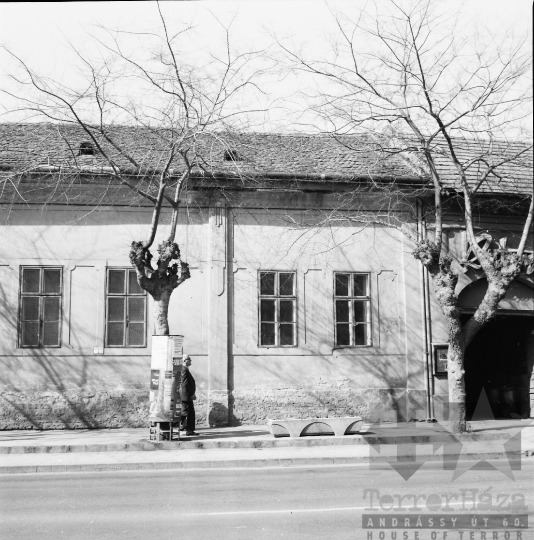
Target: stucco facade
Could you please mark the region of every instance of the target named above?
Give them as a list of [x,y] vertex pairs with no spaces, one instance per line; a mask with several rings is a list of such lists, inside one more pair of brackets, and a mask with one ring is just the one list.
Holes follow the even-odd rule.
[[[177,232],[183,256],[190,264],[192,277],[174,292],[169,311],[170,332],[185,335],[184,348],[193,358],[193,370],[199,386],[199,423],[259,423],[272,416],[331,415],[360,414],[369,419],[380,403],[388,406],[408,389],[418,398],[424,390],[421,365],[422,350],[419,270],[402,233],[381,226],[314,228],[287,225],[288,216],[298,220],[303,207],[320,214],[325,201],[303,197],[284,209],[276,199],[259,209],[243,200],[238,207],[230,207],[219,200],[190,206]],[[150,208],[98,208],[94,209],[54,206],[41,213],[32,209],[14,209],[8,226],[2,228],[0,251],[10,257],[1,259],[2,287],[1,347],[2,423],[3,428],[41,427],[45,428],[146,425],[151,336],[151,301],[147,310],[147,346],[142,348],[105,348],[105,284],[107,268],[128,268],[128,247],[133,239],[144,237],[151,215]],[[29,266],[61,267],[63,271],[61,348],[20,348],[19,317],[20,268]],[[296,338],[294,347],[259,346],[258,275],[263,269],[296,272]],[[334,272],[357,272],[370,276],[370,345],[351,348],[334,347]],[[413,415],[422,415],[415,405]],[[405,405],[399,414],[408,414]]]

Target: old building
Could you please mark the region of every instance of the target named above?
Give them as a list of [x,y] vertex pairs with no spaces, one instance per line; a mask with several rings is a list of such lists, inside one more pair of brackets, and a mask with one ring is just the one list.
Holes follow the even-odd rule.
[[[350,138],[340,142],[327,137],[249,134],[205,143],[206,167],[195,175],[184,199],[176,238],[192,276],[172,294],[169,316],[171,334],[183,334],[199,389],[199,423],[259,423],[274,417],[359,415],[372,420],[381,408],[392,411],[392,418],[444,418],[448,382],[442,363],[448,335],[437,304],[402,229],[414,235],[432,234],[432,224],[425,219],[425,210],[431,203],[431,187],[423,169],[408,155],[381,153],[372,141]],[[68,126],[12,124],[0,126],[0,154],[2,213],[0,233],[0,429],[139,426],[146,425],[152,324],[151,300],[138,286],[128,256],[131,241],[146,238],[152,207],[123,185],[118,187],[82,131]],[[533,273],[521,275],[502,302],[501,315],[482,331],[468,351],[466,381],[471,415],[483,387],[502,415],[530,415],[528,395],[534,357]],[[524,220],[520,199],[532,190],[532,165],[529,159],[506,165],[506,172],[515,182],[498,181],[487,191],[488,202],[496,197],[506,205],[481,207],[476,217],[482,243],[505,242],[509,249],[516,248]],[[469,247],[455,209],[454,173],[445,159],[440,164],[442,174],[451,181],[446,232],[447,242],[463,269],[458,289],[466,318],[477,305],[485,286],[474,260],[469,261]],[[117,128],[153,163],[154,142],[132,128]],[[170,219],[164,210],[159,235]]]

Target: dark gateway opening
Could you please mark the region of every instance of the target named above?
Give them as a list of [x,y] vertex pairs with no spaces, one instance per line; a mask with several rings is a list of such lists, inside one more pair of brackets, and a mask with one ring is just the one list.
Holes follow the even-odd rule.
[[[475,337],[466,350],[465,363],[465,375],[467,404],[467,419],[471,420],[476,409],[475,419],[479,420],[492,418],[503,419],[530,417],[530,390],[534,359],[534,318],[530,312],[518,315],[502,315],[486,325]],[[484,388],[490,405],[483,398],[476,408]],[[461,317],[463,323],[470,318],[471,314],[466,314]]]

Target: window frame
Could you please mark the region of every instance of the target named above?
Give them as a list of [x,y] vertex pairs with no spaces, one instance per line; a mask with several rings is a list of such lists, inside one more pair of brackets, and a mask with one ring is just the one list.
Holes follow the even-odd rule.
[[[371,272],[353,271],[334,271],[333,276],[332,302],[333,310],[334,336],[334,349],[343,349],[348,348],[352,349],[373,347],[373,328],[371,303],[372,301]],[[350,302],[349,316],[350,334],[351,345],[337,345],[337,327],[336,300],[345,300]],[[354,329],[358,323],[353,321],[354,313],[354,301],[363,301],[367,303],[367,323],[363,323],[367,325],[367,344],[354,344]],[[349,275],[349,296],[336,296],[336,277],[339,275]],[[353,289],[354,285],[353,276],[358,275],[366,276],[367,280],[367,294],[364,296],[355,296]]]
[[[298,347],[298,299],[297,270],[277,270],[273,269],[265,270],[258,270],[257,290],[258,294],[257,298],[258,304],[258,336],[257,343],[259,348],[281,348],[285,349]],[[275,319],[274,324],[276,325],[275,344],[262,345],[261,341],[261,326],[262,322],[261,315],[261,299],[276,301]],[[294,337],[292,345],[280,345],[280,300],[290,300],[294,302],[294,321],[289,324],[294,324]],[[275,282],[275,295],[261,295],[261,274],[273,273],[276,275]],[[289,296],[279,294],[279,274],[293,274],[294,278],[293,285],[293,295]],[[273,322],[271,321],[263,321],[266,322]]]
[[[17,342],[18,348],[25,349],[37,349],[62,348],[63,307],[64,267],[59,265],[21,265],[19,271],[19,294],[18,317],[18,331]],[[38,341],[38,345],[23,345],[23,323],[28,321],[23,321],[23,299],[29,297],[39,297],[39,320]],[[45,345],[42,343],[44,318],[44,303],[42,299],[53,297],[59,298],[58,333],[58,345]],[[39,292],[27,293],[23,292],[23,274],[26,269],[30,270],[33,269],[39,270]],[[44,292],[44,278],[45,270],[59,270],[60,276],[59,293],[48,293]]]
[[[147,348],[148,344],[147,334],[148,326],[148,298],[147,291],[143,290],[144,292],[131,294],[129,291],[129,272],[136,273],[131,267],[116,266],[118,267],[106,266],[106,272],[105,287],[104,291],[105,295],[105,308],[104,331],[104,347],[110,349],[118,348],[119,349],[124,349]],[[128,317],[128,298],[145,298],[143,325],[144,323],[143,345],[127,345],[128,327],[129,320]],[[109,297],[114,298],[124,298],[123,338],[123,345],[108,344],[109,332]],[[124,293],[110,293],[108,289],[110,281],[110,271],[121,271],[125,272]],[[120,321],[111,321],[115,323]]]

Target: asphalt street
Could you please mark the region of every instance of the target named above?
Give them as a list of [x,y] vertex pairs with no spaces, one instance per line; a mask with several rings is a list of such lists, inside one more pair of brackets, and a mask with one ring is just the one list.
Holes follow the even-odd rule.
[[[509,479],[499,470],[470,470],[452,482],[452,472],[436,464],[427,464],[406,481],[387,464],[375,465],[276,468],[151,471],[6,475],[0,477],[0,536],[1,540],[114,539],[240,539],[268,539],[272,538],[313,539],[318,538],[363,540],[369,538],[376,540],[393,538],[392,532],[370,531],[362,529],[362,514],[384,515],[390,507],[406,514],[428,515],[430,502],[442,501],[441,512],[458,514],[473,511],[473,502],[480,504],[483,492],[490,495],[493,514],[502,513],[503,507],[522,495],[532,522],[534,459],[524,459],[520,471],[514,471],[514,480]],[[398,532],[397,539],[434,539],[460,540],[459,532],[453,529],[445,538],[441,529],[434,538],[431,530],[408,530],[408,537]],[[461,540],[508,540],[501,529],[496,536],[482,537],[480,531],[467,532]],[[534,539],[532,528],[518,536],[511,528],[508,538]]]

